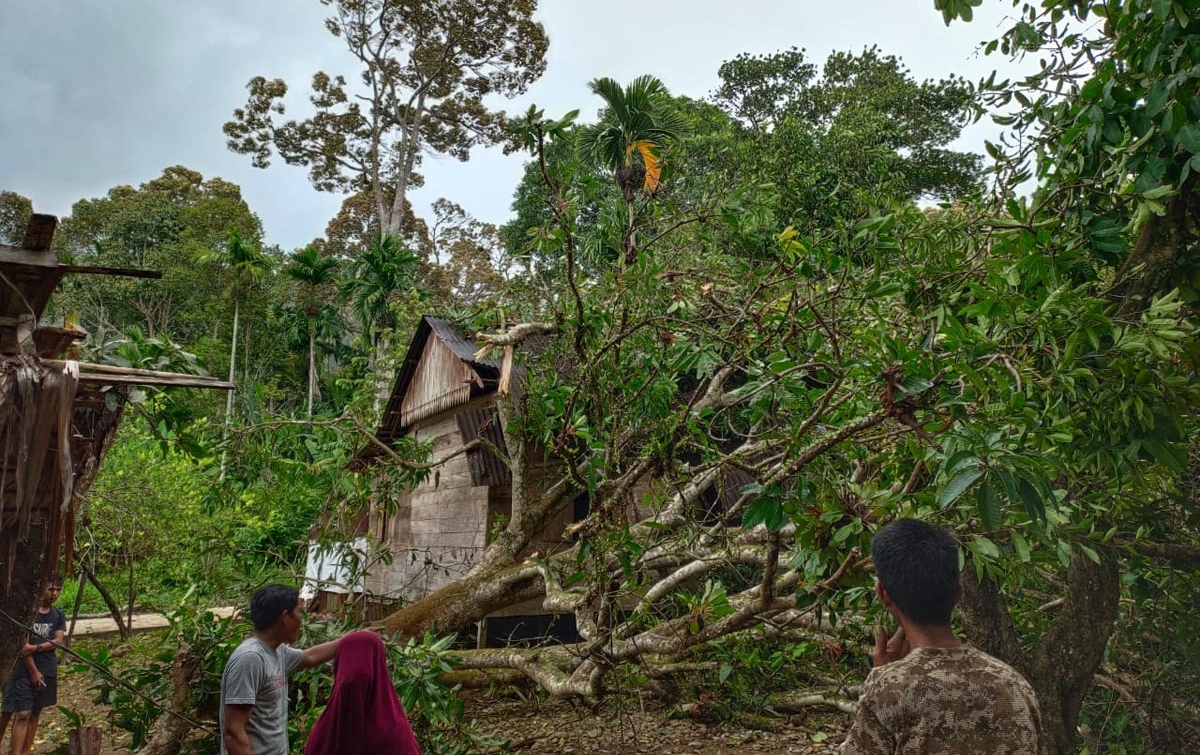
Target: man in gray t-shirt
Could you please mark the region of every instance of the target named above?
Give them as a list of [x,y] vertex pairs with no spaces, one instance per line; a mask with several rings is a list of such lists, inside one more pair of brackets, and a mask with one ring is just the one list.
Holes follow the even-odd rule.
[[250,602],[250,616],[255,632],[235,650],[227,663],[222,677],[220,711],[221,755],[286,755],[290,752],[287,733],[288,677],[295,670],[319,665],[333,659],[340,639],[302,650],[289,647],[298,637],[303,618],[302,602],[296,589],[281,585],[267,585],[256,591]]

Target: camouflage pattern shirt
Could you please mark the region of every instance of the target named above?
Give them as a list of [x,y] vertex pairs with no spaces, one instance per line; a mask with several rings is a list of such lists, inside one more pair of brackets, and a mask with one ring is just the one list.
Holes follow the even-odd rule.
[[916,648],[907,657],[872,670],[865,683],[856,719],[839,752],[843,755],[1037,755],[1044,753],[1044,739],[1039,711],[1033,689],[1021,675],[1006,664],[974,648],[964,646],[953,648]]

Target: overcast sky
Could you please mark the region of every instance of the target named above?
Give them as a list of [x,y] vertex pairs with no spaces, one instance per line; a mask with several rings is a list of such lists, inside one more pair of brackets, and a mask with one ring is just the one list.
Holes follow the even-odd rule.
[[[316,70],[353,75],[357,69],[322,25],[324,6],[311,0],[0,0],[0,187],[30,196],[37,211],[64,215],[79,198],[99,196],[117,184],[141,184],[175,163],[240,184],[251,208],[263,219],[267,241],[293,249],[320,235],[341,198],[312,190],[303,169],[277,163],[265,171],[252,168],[248,157],[228,152],[221,126],[245,99],[245,85],[252,76],[282,77],[301,93]],[[956,73],[973,80],[986,76],[1001,60],[978,55],[978,42],[996,37],[1009,3],[990,0],[972,23],[945,27],[931,0],[657,0],[654,4],[629,0],[542,0],[539,13],[550,38],[547,73],[507,109],[520,111],[535,102],[552,117],[578,107],[589,118],[599,101],[586,90],[586,81],[602,75],[625,81],[645,72],[659,76],[674,93],[703,97],[715,87],[718,64],[742,52],[767,53],[793,46],[803,47],[819,63],[833,50],[859,50],[873,44],[902,58],[920,79]],[[426,185],[412,197],[419,214],[437,197],[447,196],[481,219],[500,223],[508,217],[511,195],[521,171],[522,158],[478,149],[468,163],[433,156],[425,161]],[[996,128],[981,124],[968,129],[958,147],[980,152]]]

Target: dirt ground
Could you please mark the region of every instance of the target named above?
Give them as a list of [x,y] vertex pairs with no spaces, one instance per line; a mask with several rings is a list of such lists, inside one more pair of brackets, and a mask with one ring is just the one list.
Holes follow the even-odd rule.
[[763,728],[751,728],[725,723],[708,723],[687,719],[670,718],[664,710],[620,710],[611,706],[599,711],[567,702],[534,703],[524,701],[468,700],[467,715],[478,719],[483,732],[509,742],[511,751],[532,755],[592,755],[636,753],[659,755],[812,755],[834,753],[844,734],[845,721],[840,716],[804,715],[764,722]]
[[[466,700],[466,717],[477,720],[479,732],[508,743],[507,752],[528,755],[603,755],[607,754],[698,755],[824,755],[834,753],[844,734],[846,721],[843,716],[816,712],[761,722],[758,728],[725,723],[712,723],[671,717],[664,709],[607,703],[596,711],[578,702],[526,700],[469,693]],[[59,703],[83,714],[86,723],[105,728],[103,755],[125,755],[127,736],[122,732],[108,733],[104,707],[93,702],[87,675],[64,674],[59,681]],[[35,744],[35,754],[65,752],[70,722],[58,709],[45,710]],[[6,735],[0,753],[9,751]],[[504,752],[497,746],[491,753]]]

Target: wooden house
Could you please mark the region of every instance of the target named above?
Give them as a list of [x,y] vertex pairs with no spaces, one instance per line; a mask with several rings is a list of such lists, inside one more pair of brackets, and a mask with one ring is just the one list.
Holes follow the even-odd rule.
[[[399,496],[390,507],[374,506],[367,525],[373,538],[389,545],[391,564],[373,564],[365,588],[374,599],[414,601],[463,576],[477,561],[495,524],[511,512],[511,476],[508,467],[488,446],[504,450],[504,441],[494,400],[502,366],[498,360],[476,360],[477,347],[444,320],[429,315],[422,318],[400,368],[376,436],[389,445],[406,436],[430,443],[437,472],[414,489]],[[547,526],[533,547],[546,551],[564,546],[564,530],[587,514],[586,499],[582,498]],[[383,452],[372,444],[359,455],[359,464],[369,463]],[[487,442],[457,456],[451,453],[478,437]],[[542,613],[538,606],[524,606],[515,613]]]
[[59,569],[63,554],[69,567],[76,504],[97,474],[101,460],[113,440],[122,415],[127,385],[165,385],[219,388],[233,387],[212,378],[79,362],[74,348],[87,334],[70,324],[56,326],[41,322],[49,301],[65,274],[91,274],[158,277],[153,271],[108,269],[60,264],[50,247],[57,221],[52,215],[33,215],[21,246],[0,244],[0,610],[10,619],[0,622],[0,668],[10,668],[26,633],[13,619],[30,621],[47,577]]
[[[375,504],[361,531],[389,549],[391,563],[371,563],[365,587],[370,602],[385,604],[418,600],[465,575],[478,560],[494,527],[511,513],[511,476],[506,464],[490,449],[506,449],[495,401],[501,370],[500,360],[476,360],[478,347],[441,318],[426,316],[421,319],[400,369],[375,436],[389,446],[405,436],[431,444],[436,473],[386,507]],[[554,630],[540,602],[532,601],[489,616],[486,632],[492,641],[552,632],[564,637],[572,632],[574,617],[565,617]],[[588,499],[583,493],[540,533],[528,549],[548,553],[571,545],[565,531],[588,515]],[[736,501],[740,487],[753,480],[744,472],[731,468],[722,474],[720,483],[707,491],[698,514],[702,517]],[[361,468],[384,453],[374,444],[366,446],[355,462]],[[655,481],[646,479],[635,488],[635,508],[653,489]],[[540,469],[526,470],[530,478],[552,473],[557,462],[548,458]],[[511,382],[519,406],[524,378],[518,373]],[[478,437],[486,442],[462,454],[453,453]],[[526,341],[526,347],[536,351],[545,343]]]

